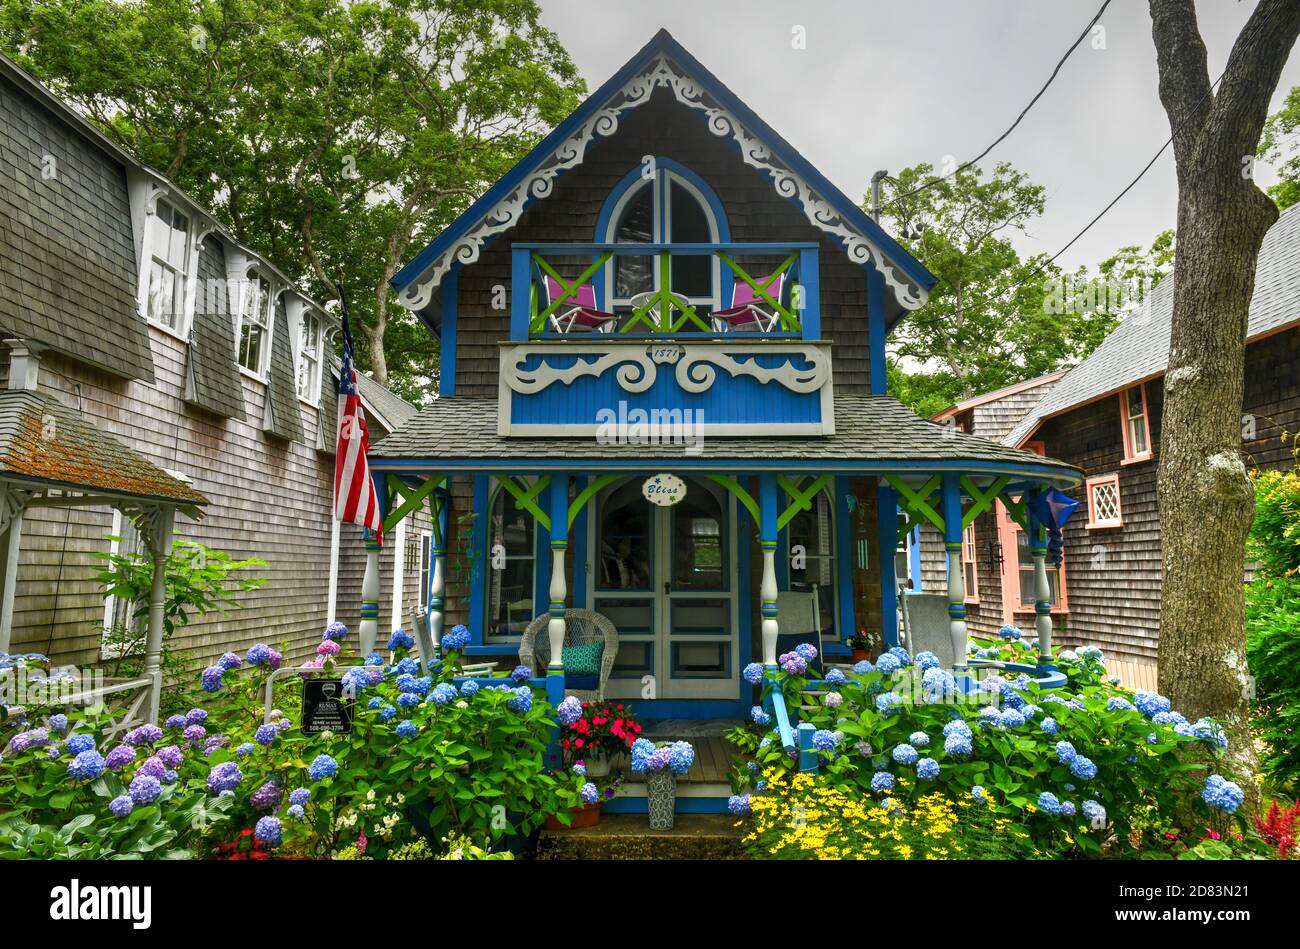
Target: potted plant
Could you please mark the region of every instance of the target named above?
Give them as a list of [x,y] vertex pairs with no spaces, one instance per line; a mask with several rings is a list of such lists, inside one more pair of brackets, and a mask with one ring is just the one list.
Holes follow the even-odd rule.
[[[602,806],[605,801],[613,799],[622,781],[622,772],[618,771],[608,778],[593,777],[589,775],[585,763],[580,760],[574,763],[572,769],[575,774],[587,779],[580,789],[582,805],[571,812],[569,828],[591,827],[599,824]],[[545,827],[549,830],[560,830],[566,827],[556,816],[552,815],[546,819]]]
[[695,754],[692,744],[685,741],[658,744],[639,738],[634,743],[631,750],[632,771],[645,775],[649,820],[651,830],[670,830],[674,827],[676,777],[688,772],[694,762]]
[[573,709],[570,696],[563,704],[559,720],[566,730],[561,742],[563,750],[571,760],[582,760],[589,778],[602,778],[609,775],[616,759],[629,751],[639,736],[642,729],[630,708],[625,703],[608,701],[581,703],[577,709]]
[[849,639],[849,644],[852,651],[852,657],[855,662],[867,660],[874,662],[879,654],[882,644],[881,635],[864,629],[860,629]]

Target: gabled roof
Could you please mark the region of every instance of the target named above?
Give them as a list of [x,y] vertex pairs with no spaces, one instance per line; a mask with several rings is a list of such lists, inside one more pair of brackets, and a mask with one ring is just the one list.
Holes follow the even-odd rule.
[[[1163,374],[1167,368],[1175,278],[1171,274],[1155,288],[1140,308],[1125,318],[1089,357],[1068,373],[1004,438],[1005,444],[1018,446],[1024,443],[1044,420]],[[1258,257],[1255,286],[1249,310],[1247,340],[1255,340],[1300,322],[1300,206],[1294,206],[1283,212],[1264,238]]]
[[695,58],[666,31],[662,30],[513,168],[391,279],[403,305],[419,314],[438,307],[435,289],[453,264],[475,262],[484,243],[513,226],[526,207],[550,194],[555,177],[581,163],[589,145],[596,139],[616,133],[620,113],[648,102],[657,87],[670,88],[680,103],[698,111],[713,133],[727,136],[740,148],[746,163],[767,174],[782,194],[800,203],[812,224],[837,239],[854,262],[879,266],[896,302],[888,316],[891,324],[903,310],[921,306],[937,279]]
[[0,390],[0,474],[41,486],[95,491],[187,506],[207,504],[207,498],[183,481],[171,475],[88,420],[81,412],[42,392],[20,389]]

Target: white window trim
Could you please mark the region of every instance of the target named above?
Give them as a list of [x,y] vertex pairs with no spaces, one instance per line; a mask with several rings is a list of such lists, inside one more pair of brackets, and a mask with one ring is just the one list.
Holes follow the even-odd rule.
[[[307,305],[302,300],[294,299],[290,311],[290,334],[293,352],[295,391],[300,402],[314,408],[319,407],[321,398],[325,327],[323,314],[319,310]],[[315,318],[317,324],[316,341],[316,354],[311,378],[308,384],[308,395],[303,395],[298,388],[298,380],[303,358],[302,344],[303,340],[302,329],[307,320],[311,317]]]
[[[273,281],[260,272],[258,262],[248,264],[240,281],[239,305],[235,330],[235,361],[242,375],[265,385],[269,383],[270,355],[274,333],[274,317],[275,301],[286,288],[277,289]],[[266,320],[262,343],[258,356],[259,367],[256,371],[242,364],[242,333],[245,317],[247,294],[256,292],[256,283],[259,278],[265,281],[269,287],[265,316]]]
[[[203,240],[209,232],[207,223],[194,208],[183,206],[159,188],[152,196],[147,207],[141,243],[140,270],[138,277],[137,303],[138,311],[149,326],[186,343],[192,329],[196,298],[196,285],[198,278],[198,258]],[[155,255],[151,237],[157,219],[159,201],[187,216],[188,225],[185,269],[181,273],[185,281],[185,292],[177,318],[177,324],[174,328],[149,316],[150,276]]]

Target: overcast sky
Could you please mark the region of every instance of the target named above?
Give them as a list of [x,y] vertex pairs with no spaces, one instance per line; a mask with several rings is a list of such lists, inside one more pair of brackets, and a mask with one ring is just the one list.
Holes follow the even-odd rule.
[[[541,0],[544,24],[557,32],[593,91],[662,26],[851,198],[864,196],[873,170],[973,158],[1009,126],[1100,6],[1100,0],[809,0],[802,3],[771,0]],[[1104,18],[1104,50],[1085,40],[1017,130],[982,162],[1009,161],[1047,189],[1047,211],[1020,243],[1024,253],[1057,252],[1136,175],[1169,136],[1169,123],[1158,99],[1155,56],[1146,1],[1113,0]],[[1124,244],[1144,244],[1175,221],[1176,187],[1171,147],[1129,194],[1059,260],[1066,269],[1094,264]],[[1249,0],[1202,0],[1197,4],[1212,80],[1221,72],[1232,43],[1255,4]],[[1300,79],[1300,57],[1293,53],[1274,98],[1272,112]],[[804,27],[807,49],[791,48],[795,26]],[[1265,185],[1276,178],[1262,165],[1256,177]]]

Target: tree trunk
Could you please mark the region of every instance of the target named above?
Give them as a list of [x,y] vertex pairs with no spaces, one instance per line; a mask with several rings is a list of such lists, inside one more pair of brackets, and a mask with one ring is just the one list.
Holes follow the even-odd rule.
[[1300,26],[1300,5],[1290,0],[1261,0],[1235,43],[1217,95],[1212,90],[1192,0],[1150,0],[1161,98],[1171,123],[1179,187],[1173,309],[1159,457],[1158,501],[1161,523],[1162,568],[1159,685],[1177,709],[1193,719],[1206,715],[1221,720],[1229,732],[1231,769],[1255,801],[1257,761],[1248,727],[1250,681],[1245,655],[1244,602],[1244,543],[1254,510],[1252,486],[1243,461],[1241,438],[1245,338],[1259,247],[1278,213],[1275,205],[1249,178],[1249,163],[1258,143],[1270,98]]

